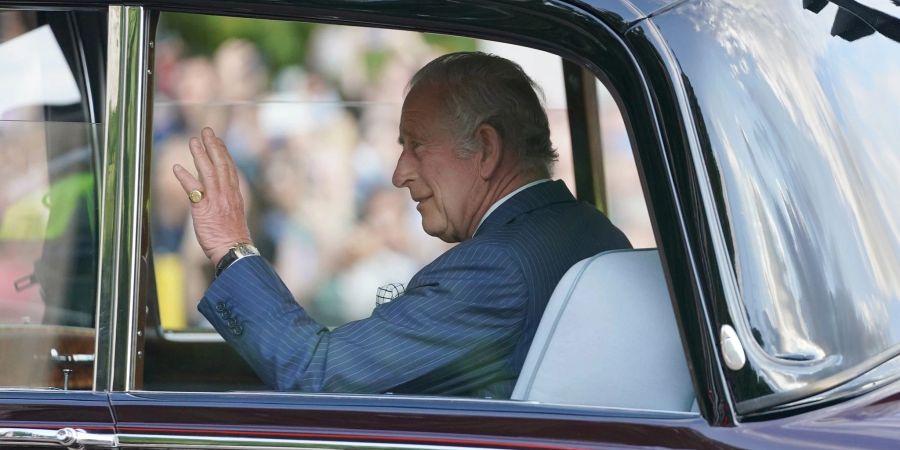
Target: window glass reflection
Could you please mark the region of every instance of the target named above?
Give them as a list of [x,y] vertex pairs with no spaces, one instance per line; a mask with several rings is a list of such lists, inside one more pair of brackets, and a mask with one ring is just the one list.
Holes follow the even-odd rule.
[[656,19],[672,44],[708,133],[724,205],[736,279],[749,323],[741,324],[748,341],[756,341],[766,357],[749,346],[750,356],[761,368],[774,364],[798,366],[797,372],[769,372],[766,382],[778,390],[806,386],[810,381],[852,368],[866,368],[897,352],[900,341],[900,196],[900,127],[895,123],[900,114],[900,44],[875,33],[850,42],[830,34],[838,8],[831,3],[818,14],[803,9],[801,2],[725,1],[690,3]]
[[[72,42],[59,42],[56,36],[65,32],[65,12],[36,13],[25,11],[0,11],[0,85],[0,363],[4,368],[0,373],[0,386],[87,389],[91,388],[94,347],[94,318],[96,306],[97,206],[92,163],[92,137],[102,135],[100,125],[87,122],[82,108],[83,96],[63,51]],[[63,369],[72,369],[68,377],[64,376]]]

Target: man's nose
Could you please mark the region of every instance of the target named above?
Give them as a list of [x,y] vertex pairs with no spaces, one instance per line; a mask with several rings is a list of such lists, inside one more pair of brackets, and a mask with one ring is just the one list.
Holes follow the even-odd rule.
[[414,167],[414,163],[411,159],[408,151],[403,150],[398,158],[396,166],[392,176],[392,182],[395,187],[400,188],[405,186],[410,181],[414,179],[415,172]]

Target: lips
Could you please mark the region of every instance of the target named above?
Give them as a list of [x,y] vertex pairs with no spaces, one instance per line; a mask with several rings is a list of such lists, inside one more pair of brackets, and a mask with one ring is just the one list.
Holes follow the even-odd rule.
[[423,203],[424,202],[431,198],[431,196],[427,196],[425,197],[413,198],[413,202],[414,201],[418,203],[416,207],[417,210],[421,210],[420,209]]

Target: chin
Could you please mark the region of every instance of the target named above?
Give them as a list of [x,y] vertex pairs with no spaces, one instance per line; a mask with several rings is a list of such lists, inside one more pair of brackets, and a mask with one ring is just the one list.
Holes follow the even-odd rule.
[[435,236],[437,237],[441,240],[447,243],[458,243],[462,240],[454,236],[442,235],[438,235],[440,236]]
[[430,226],[423,218],[422,225],[424,232],[429,235],[440,239],[445,242],[449,243],[453,243],[460,242],[460,239],[449,232],[446,227],[439,227]]

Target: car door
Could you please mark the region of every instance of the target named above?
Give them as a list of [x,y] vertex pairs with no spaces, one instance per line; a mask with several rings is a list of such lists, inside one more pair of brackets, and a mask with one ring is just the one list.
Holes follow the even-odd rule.
[[[168,70],[170,52],[184,51],[155,32],[155,24],[171,14],[188,13],[196,26],[182,27],[181,32],[207,36],[228,29],[237,37],[266,39],[279,31],[300,40],[312,32],[295,22],[355,25],[363,39],[379,28],[425,31],[505,41],[554,53],[565,75],[564,90],[568,103],[566,135],[575,164],[574,189],[581,198],[603,206],[602,166],[597,155],[596,85],[600,81],[612,91],[629,125],[628,136],[645,173],[665,174],[665,155],[646,84],[620,34],[628,28],[628,22],[643,17],[626,2],[611,2],[610,8],[591,12],[560,2],[529,3],[481,2],[432,3],[350,2],[232,3],[215,9],[201,2],[154,2],[152,6],[113,6],[109,12],[122,26],[118,54],[123,56],[117,105],[133,105],[111,113],[110,131],[116,129],[117,143],[110,142],[110,153],[122,155],[121,185],[114,190],[122,204],[119,235],[109,242],[118,258],[118,279],[100,286],[117,294],[115,308],[121,319],[110,322],[114,367],[110,367],[110,400],[116,417],[117,437],[121,447],[195,448],[276,447],[299,448],[462,448],[570,448],[615,446],[712,447],[717,443],[703,434],[711,425],[696,411],[675,411],[544,402],[421,396],[281,393],[267,392],[247,366],[201,323],[185,332],[172,332],[190,319],[199,292],[177,294],[188,298],[190,309],[171,301],[170,284],[181,277],[204,286],[212,272],[201,265],[186,271],[190,254],[163,260],[156,240],[184,239],[183,221],[172,230],[161,230],[164,218],[152,208],[161,204],[187,204],[179,191],[152,187],[155,172],[170,173],[172,152],[185,152],[185,137],[178,135],[178,120],[190,123],[194,114],[211,114],[199,123],[227,124],[249,101],[221,79],[236,72],[253,80],[253,69],[260,61],[240,38],[228,43],[232,55],[211,61],[187,53],[190,63],[176,71]],[[309,124],[326,122],[337,128],[322,133],[334,149],[347,135],[341,121],[370,116],[329,108],[331,98],[316,75],[297,70],[271,83],[297,83],[315,95],[315,110],[295,114],[277,113],[285,97],[268,97],[270,128],[286,134]],[[654,208],[657,233],[663,234],[667,264],[676,265],[687,255],[679,229],[680,218],[665,176],[642,186]],[[238,153],[238,165],[246,164],[248,179],[265,170],[289,170],[297,166],[322,164],[320,183],[339,180],[346,172],[328,170],[335,167],[363,171],[372,166],[345,164],[336,151],[298,162],[275,152],[274,161],[262,166]],[[729,412],[717,385],[703,375],[699,377],[700,410],[715,410],[711,421],[727,422]],[[286,197],[320,198],[317,211],[327,218],[348,213],[333,199],[339,188],[316,192],[307,186],[287,192]],[[200,81],[164,98],[158,86],[182,80],[189,69]],[[374,54],[355,70],[336,70],[335,76],[352,77],[383,64],[383,55]],[[216,27],[202,28],[199,22],[216,15],[239,16]],[[230,146],[253,154],[252,141],[226,137]],[[267,19],[263,34],[243,26],[241,20]],[[685,290],[679,290],[678,305],[693,309],[696,300]],[[234,108],[219,117],[215,114],[227,94]],[[179,101],[193,107],[169,114],[164,108]],[[677,315],[694,329],[702,328],[695,315]],[[303,270],[321,257],[293,261]],[[399,47],[402,55],[420,50],[408,42]],[[342,57],[324,50],[322,65]],[[217,63],[234,71],[214,75]],[[160,143],[176,135],[171,149]],[[388,132],[395,138],[395,123]],[[183,265],[171,271],[171,263]]]
[[106,8],[44,8],[6,2],[0,5],[0,86],[0,228],[0,385],[0,447],[26,448],[55,444],[92,448],[109,447],[114,444],[114,425],[105,390],[95,371],[103,355],[97,352],[97,341],[105,330],[97,325],[97,283],[99,228],[98,175],[102,150],[106,20]]

